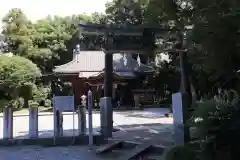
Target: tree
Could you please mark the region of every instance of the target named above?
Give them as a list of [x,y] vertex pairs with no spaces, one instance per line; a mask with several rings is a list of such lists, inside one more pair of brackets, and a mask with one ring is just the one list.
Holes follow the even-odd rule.
[[108,2],[106,5],[106,11],[107,19],[109,23],[119,24],[123,25],[124,24],[131,24],[135,25],[142,24],[143,22],[143,17],[146,5],[147,5],[148,1],[149,0],[113,0],[112,2]]
[[4,42],[4,38],[3,35],[0,34],[0,54],[6,52],[8,47],[7,45],[8,44]]
[[31,37],[34,33],[34,29],[32,24],[31,23],[20,9],[15,8],[11,10],[10,10],[8,14],[2,19],[3,25],[3,30],[2,32],[8,45],[11,52],[17,55],[23,56],[27,57],[30,49],[31,50],[33,46],[33,45]]
[[94,12],[91,16],[93,20],[91,20],[95,23],[100,24],[106,24],[108,19],[107,20],[107,16],[104,14],[96,12]]
[[[178,21],[177,15],[178,14],[174,12],[178,6],[171,0],[167,1],[163,0],[164,1],[150,0],[134,0],[126,1],[114,0],[106,4],[106,13],[109,24],[110,23],[122,25],[133,25],[148,24],[149,26],[153,24],[167,24],[171,21]],[[171,92],[176,92],[179,85],[180,84],[179,79],[178,71],[175,66],[179,64],[176,61],[176,54],[170,55],[170,62],[164,62],[164,65],[159,66],[155,65],[155,62],[158,57],[157,53],[153,53],[149,56],[150,60],[149,65],[153,65],[153,66],[157,71],[152,77],[148,77],[148,81],[147,85],[154,88],[158,91],[158,95],[163,98],[167,98],[165,96],[166,89]],[[156,39],[156,45],[160,48],[165,49],[170,42],[172,37],[167,33],[161,37]],[[175,74],[178,76],[173,76]]]
[[[18,56],[13,56],[11,57],[3,55],[1,56],[0,57],[0,91],[5,95],[2,98],[4,97],[11,100],[15,100],[20,97],[22,97],[27,100],[31,98],[31,90],[37,78],[41,76],[41,73],[38,67],[28,59]],[[28,101],[25,101],[25,105],[27,105],[26,102]]]
[[[4,40],[8,50],[14,54],[29,59],[39,67],[42,73],[45,74],[52,73],[53,66],[64,64],[72,59],[72,51],[76,44],[79,39],[79,34],[77,31],[77,24],[80,20],[84,20],[88,22],[104,23],[106,19],[105,15],[95,13],[91,16],[83,14],[78,15],[74,15],[66,17],[53,16],[49,16],[34,23],[28,20],[27,16],[23,12],[21,9],[15,8],[10,10],[8,14],[2,19],[3,25],[3,30],[2,32]],[[26,84],[24,89],[24,95],[27,95],[26,92],[28,89],[30,94],[32,91],[34,96],[39,103],[40,100],[50,98],[49,81],[40,80],[36,85],[32,84]],[[85,40],[89,40],[94,41],[97,37],[84,37]],[[33,85],[35,89],[31,91]]]
[[222,86],[226,81],[231,79],[236,76],[236,72],[239,68],[239,62],[240,58],[239,51],[239,33],[240,24],[238,20],[240,16],[239,12],[240,2],[236,1],[230,1],[224,0],[218,3],[212,0],[208,1],[204,1],[194,0],[192,4],[195,9],[193,22],[194,26],[193,33],[193,41],[200,47],[196,48],[203,54],[201,55],[205,57],[202,62],[204,65],[203,69],[209,74],[212,81],[219,82],[218,86]]

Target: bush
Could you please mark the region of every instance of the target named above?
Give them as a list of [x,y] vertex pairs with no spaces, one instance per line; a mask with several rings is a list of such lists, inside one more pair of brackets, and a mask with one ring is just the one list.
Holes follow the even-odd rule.
[[4,107],[5,107],[9,104],[9,100],[5,99],[0,99],[0,112],[2,112]]
[[47,101],[50,93],[50,91],[51,91],[49,86],[35,86],[33,93],[33,100],[38,103],[40,104],[44,103],[42,104],[46,106],[46,99]]
[[21,102],[22,99],[18,97],[22,97],[26,100],[25,101],[31,98],[32,92],[32,87],[35,82],[37,78],[41,76],[41,73],[39,69],[36,64],[35,64],[31,61],[30,60],[23,57],[15,56],[11,57],[5,56],[0,56],[0,92],[4,92],[4,96],[8,98],[10,100],[8,105],[14,107],[12,108],[17,108],[22,107]]
[[191,147],[185,146],[178,146],[174,147],[167,152],[166,155],[166,160],[196,160],[197,158],[196,152],[192,149],[189,148]]
[[[201,156],[204,160],[208,158],[212,160],[218,160],[219,156],[222,158],[225,157],[224,159],[234,159],[234,155],[236,155],[240,150],[237,148],[240,148],[240,137],[239,139],[240,131],[240,114],[239,105],[238,100],[239,102],[238,94],[234,91],[224,91],[218,96],[213,100],[209,100],[199,104],[192,117],[190,121],[191,126],[194,131],[193,138],[194,136],[194,141],[191,143],[197,144],[201,152]],[[231,157],[228,156],[231,154]]]
[[52,105],[52,101],[50,99],[46,99],[44,102],[44,106],[47,107],[51,107]]
[[1,80],[1,89],[4,89],[5,87],[10,88],[17,88],[23,85],[28,82],[35,82],[36,78],[41,76],[41,73],[38,67],[28,59],[22,57],[16,56],[10,57],[4,56],[0,56],[0,73],[1,77],[0,82]]

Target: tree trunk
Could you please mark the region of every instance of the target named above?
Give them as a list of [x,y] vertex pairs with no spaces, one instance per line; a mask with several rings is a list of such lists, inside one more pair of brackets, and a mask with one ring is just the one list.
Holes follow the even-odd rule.
[[29,102],[27,98],[24,98],[24,108],[29,108]]
[[192,108],[196,108],[197,106],[196,102],[197,100],[197,93],[194,82],[193,81],[191,75],[190,77],[191,90],[192,98]]

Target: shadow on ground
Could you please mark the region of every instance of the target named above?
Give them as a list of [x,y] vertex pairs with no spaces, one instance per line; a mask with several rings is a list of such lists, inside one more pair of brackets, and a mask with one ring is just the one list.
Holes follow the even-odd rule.
[[[117,126],[113,126],[118,130],[115,132],[113,132],[113,138],[111,139],[120,140],[130,141],[134,142],[141,143],[149,142],[149,141],[155,145],[159,145],[167,147],[171,145],[172,141],[172,124],[171,124],[152,123],[154,124],[123,125]],[[78,130],[68,129],[63,131],[63,136],[69,140],[65,143],[71,143],[69,144],[70,146],[73,141],[74,143],[74,138],[78,136],[79,135]],[[51,141],[51,143],[55,143],[54,142],[53,130],[41,130],[43,131],[39,131],[39,138],[52,140]],[[13,139],[19,140],[28,139],[29,139],[29,137],[28,132],[18,132],[23,136],[18,136]],[[101,130],[98,128],[94,128],[94,135],[99,135],[101,134],[97,131]],[[85,137],[87,137],[86,134]]]
[[[169,109],[165,108],[147,108],[142,110],[144,111],[142,112],[134,111],[130,111],[126,113],[127,112],[122,113],[122,115],[126,116],[124,117],[135,118],[139,118],[156,119],[163,118],[166,116],[164,115],[169,113]],[[121,114],[121,113],[120,111],[119,114]]]
[[[155,107],[157,108],[151,107],[142,107],[138,108],[130,106],[123,106],[119,107],[114,107],[113,110],[117,112],[122,112],[131,111],[129,112],[136,111],[143,111],[158,112],[161,114],[161,113],[165,113],[169,112],[169,108],[168,107],[162,108],[164,107]],[[53,108],[48,108],[44,109],[38,112],[44,113],[45,112],[53,112]],[[100,108],[98,107],[93,108],[94,111],[100,111]]]
[[172,124],[167,124],[155,123],[151,123],[153,124],[149,124],[129,125],[123,125],[116,127],[120,129],[118,132],[114,132],[113,135],[113,139],[118,139],[122,140],[131,141],[142,143],[149,142],[149,140],[152,144],[157,145],[165,146],[166,147],[171,146],[172,142]]

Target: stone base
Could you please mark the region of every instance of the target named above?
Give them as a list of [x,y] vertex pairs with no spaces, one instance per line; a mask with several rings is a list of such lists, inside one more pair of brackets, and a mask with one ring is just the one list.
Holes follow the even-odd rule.
[[100,99],[100,113],[101,121],[100,119],[101,123],[101,131],[102,135],[106,138],[108,138],[112,137],[113,123],[113,117],[112,102],[110,97],[104,97]]

